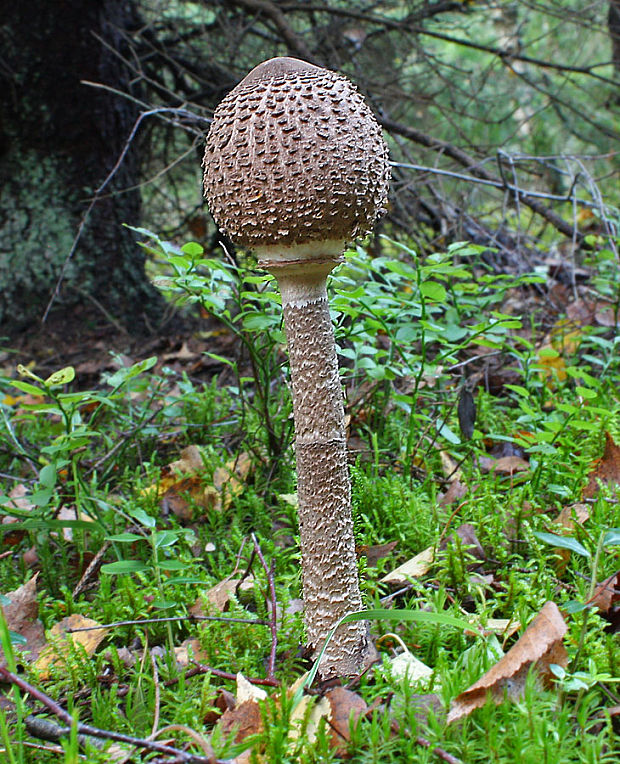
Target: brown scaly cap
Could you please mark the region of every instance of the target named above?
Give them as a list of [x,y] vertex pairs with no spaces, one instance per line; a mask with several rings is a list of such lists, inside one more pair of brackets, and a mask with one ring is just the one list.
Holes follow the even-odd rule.
[[259,250],[263,248],[309,248],[312,257],[314,243],[328,241],[341,251],[346,242],[370,231],[376,219],[384,213],[390,175],[387,149],[377,122],[354,85],[341,75],[293,58],[282,57],[265,61],[252,70],[225,98],[216,109],[207,140],[204,161],[204,190],[212,215],[224,232],[238,245]]

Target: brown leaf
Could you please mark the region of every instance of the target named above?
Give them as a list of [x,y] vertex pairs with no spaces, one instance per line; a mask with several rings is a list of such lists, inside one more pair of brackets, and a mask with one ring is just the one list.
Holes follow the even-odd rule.
[[233,497],[239,495],[244,490],[244,483],[248,476],[252,465],[251,458],[248,453],[243,452],[236,458],[227,462],[224,466],[216,469],[213,476],[213,486],[222,495],[222,504],[225,510],[229,507],[232,502]]
[[[555,519],[554,522],[562,527],[557,532],[561,535],[570,535],[574,529],[576,524],[583,524],[589,519],[590,513],[590,509],[587,504],[579,503],[564,506]],[[554,551],[560,557],[557,561],[556,568],[558,574],[562,575],[566,569],[571,554],[568,549],[559,548]]]
[[[45,643],[45,635],[43,625],[38,619],[38,605],[36,589],[37,573],[18,589],[6,594],[11,604],[2,606],[2,611],[9,629],[19,634],[27,640],[26,646],[15,645],[16,651],[24,651],[24,658],[29,661],[35,661]],[[0,655],[0,665],[6,666],[4,655]]]
[[170,511],[181,520],[190,521],[194,516],[194,508],[198,507],[204,510],[215,509],[219,510],[219,494],[210,486],[204,487],[200,476],[194,475],[182,478],[169,486],[163,494],[162,505]]
[[518,456],[507,456],[497,459],[492,468],[495,473],[511,475],[517,472],[525,471],[529,469],[529,463],[524,459]]
[[434,547],[431,546],[419,553],[409,560],[383,577],[380,581],[382,583],[399,584],[406,583],[411,578],[415,578],[420,577],[426,574],[434,562]]
[[180,349],[163,355],[163,360],[168,362],[176,360],[185,361],[196,360],[200,354],[191,350],[185,340],[182,344]]
[[[243,591],[247,591],[253,588],[254,584],[254,580],[253,576],[249,575],[243,581],[239,578],[226,578],[207,591],[205,596],[210,603],[219,611],[224,611],[228,606],[231,597],[235,592],[238,586]],[[193,615],[197,615],[201,614],[192,610]]]
[[620,485],[620,447],[614,441],[609,432],[606,432],[606,441],[603,455],[592,472],[590,473],[589,480],[581,495],[585,499],[591,499],[596,497],[599,491],[599,481],[609,487]]
[[460,501],[467,495],[468,489],[460,480],[456,479],[450,483],[448,490],[442,495],[438,502],[438,506],[447,506]]
[[185,668],[190,664],[191,660],[202,662],[208,659],[207,653],[202,649],[199,639],[195,638],[188,638],[181,643],[181,645],[174,647],[174,652],[177,666],[181,668]]
[[234,742],[237,743],[242,741],[249,736],[260,732],[262,728],[262,723],[259,703],[253,700],[248,700],[236,705],[234,709],[227,709],[220,718],[217,725],[223,737],[228,737],[234,733]]
[[350,735],[350,719],[353,718],[355,722],[366,713],[367,704],[358,694],[338,686],[326,692],[325,697],[328,701],[330,706],[329,722],[331,729],[331,745],[339,757],[346,757]]
[[575,503],[575,504],[564,506],[555,519],[554,522],[562,526],[562,529],[557,532],[566,534],[574,531],[575,523],[582,524],[587,521],[591,513],[588,505],[581,503]]
[[479,680],[453,700],[447,719],[448,724],[470,714],[473,710],[484,705],[489,692],[496,704],[502,702],[506,693],[510,699],[517,699],[522,696],[528,671],[533,666],[544,679],[550,677],[549,665],[553,663],[566,666],[568,659],[562,640],[567,628],[561,613],[554,602],[547,602],[540,611],[514,646]]
[[[475,568],[486,559],[486,554],[477,537],[474,526],[469,523],[464,523],[453,532],[460,540],[463,552],[467,553],[475,559],[468,564],[468,569]],[[448,546],[454,542],[453,538],[449,536],[442,540],[439,549],[443,552]]]
[[600,612],[606,614],[611,608],[616,603],[620,601],[620,570],[609,577],[597,586],[594,594],[589,603],[597,606]]
[[[66,506],[62,506],[56,516],[56,519],[62,521],[73,521],[77,520],[85,522],[93,522],[93,520],[90,516],[83,512],[77,513],[74,507]],[[62,529],[62,535],[65,540],[69,542],[73,542],[73,529],[70,527],[66,527]]]
[[218,688],[217,694],[212,709],[206,712],[203,721],[206,725],[214,725],[220,718],[223,713],[227,710],[231,710],[235,708],[236,704],[235,696],[229,691],[224,688]]
[[365,556],[367,560],[367,567],[376,567],[378,561],[383,558],[388,557],[398,544],[397,540],[383,544],[369,546],[367,545],[360,545],[356,547],[356,552],[358,557]]
[[66,662],[70,646],[80,646],[88,656],[93,655],[100,643],[111,629],[107,628],[95,628],[85,631],[80,631],[73,633],[67,633],[68,629],[86,628],[99,626],[98,622],[78,614],[74,614],[64,618],[53,626],[49,632],[50,642],[41,652],[35,664],[40,671],[39,677],[46,680],[50,675],[49,667],[53,664],[60,665]]

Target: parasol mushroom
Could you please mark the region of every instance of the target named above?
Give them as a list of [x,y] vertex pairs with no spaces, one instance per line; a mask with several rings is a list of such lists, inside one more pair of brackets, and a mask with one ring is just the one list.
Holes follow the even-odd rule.
[[[265,61],[252,70],[222,101],[215,112],[206,144],[204,182],[205,193],[213,218],[234,243],[255,251],[260,265],[274,275],[280,288],[289,357],[295,429],[300,539],[307,639],[314,650],[321,648],[325,636],[343,615],[362,608],[353,531],[342,390],[326,291],[326,277],[341,259],[347,242],[370,231],[377,217],[384,213],[390,175],[387,150],[378,124],[356,88],[344,76],[293,58],[283,57]],[[319,670],[323,678],[359,673],[370,650],[367,623],[356,622],[340,626],[323,657]]]

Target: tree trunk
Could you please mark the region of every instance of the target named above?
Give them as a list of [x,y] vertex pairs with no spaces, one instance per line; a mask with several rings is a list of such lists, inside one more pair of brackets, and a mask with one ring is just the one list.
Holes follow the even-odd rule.
[[612,49],[612,61],[614,66],[614,70],[617,76],[620,76],[620,0],[609,0],[608,21],[608,27]]
[[[134,0],[32,0],[26,3],[0,0],[0,164],[0,324],[4,335],[40,320],[57,284],[90,198],[117,162],[137,116],[135,104],[125,98],[81,84],[81,80],[100,82],[123,91],[130,89],[124,65],[114,51],[123,52],[122,32],[135,20]],[[77,304],[93,304],[103,323],[106,313],[134,332],[145,324],[145,317],[155,317],[160,297],[144,276],[144,259],[130,232],[121,225],[139,223],[140,197],[136,190],[122,191],[135,185],[138,177],[137,151],[132,147],[100,200],[94,206],[85,225],[75,253],[67,265],[53,310],[69,318]]]

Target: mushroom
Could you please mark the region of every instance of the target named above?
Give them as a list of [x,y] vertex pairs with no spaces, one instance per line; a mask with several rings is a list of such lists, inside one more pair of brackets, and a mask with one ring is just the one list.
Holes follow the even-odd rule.
[[[305,623],[308,641],[315,651],[321,648],[327,634],[343,615],[362,608],[354,540],[342,390],[326,291],[326,277],[341,260],[347,242],[370,231],[377,217],[384,213],[390,175],[387,149],[378,124],[356,88],[343,76],[294,58],[278,57],[259,64],[227,95],[216,109],[206,143],[204,182],[205,193],[213,218],[234,243],[255,251],[259,264],[275,277],[280,288],[290,365],[293,406]],[[319,673],[324,678],[358,674],[371,650],[367,622],[354,622],[340,626],[320,661]]]

